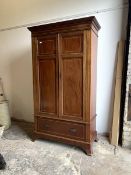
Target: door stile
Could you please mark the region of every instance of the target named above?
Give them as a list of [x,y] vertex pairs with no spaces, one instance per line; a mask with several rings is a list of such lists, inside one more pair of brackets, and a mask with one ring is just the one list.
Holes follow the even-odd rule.
[[62,95],[62,87],[63,89],[62,84],[62,62],[61,58],[62,60],[61,55],[61,43],[60,45],[61,41],[61,37],[59,33],[58,34],[58,87],[59,91],[58,96],[58,105],[59,103],[58,117],[61,118],[62,114],[62,108],[63,104]]
[[88,48],[87,43],[87,36],[86,38],[87,34],[87,31],[85,30],[83,34],[83,43],[84,41],[83,48],[83,120],[85,123],[86,119],[86,110],[87,106],[86,101],[86,97],[87,85],[86,81],[87,81],[86,69],[87,69],[86,63],[87,55],[87,46]]
[[59,45],[58,38],[58,34],[56,34],[56,98],[57,112],[57,118],[59,118],[59,50],[58,49]]

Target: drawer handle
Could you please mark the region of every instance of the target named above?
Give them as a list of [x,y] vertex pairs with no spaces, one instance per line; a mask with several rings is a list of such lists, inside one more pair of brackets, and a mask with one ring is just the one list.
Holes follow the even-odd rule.
[[45,129],[48,129],[49,127],[48,123],[47,125],[46,123],[44,126]]
[[70,133],[74,134],[78,131],[74,128],[72,128],[68,131],[70,131]]

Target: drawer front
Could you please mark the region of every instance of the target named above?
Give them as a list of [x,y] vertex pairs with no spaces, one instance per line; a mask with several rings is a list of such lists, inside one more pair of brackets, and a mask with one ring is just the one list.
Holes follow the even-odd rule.
[[63,136],[71,138],[76,138],[80,140],[85,140],[85,134],[86,130],[85,129],[85,125],[81,124],[78,124],[70,122],[61,121],[49,119],[44,119],[38,118],[37,121],[37,129],[40,133],[41,132],[47,133],[55,135]]

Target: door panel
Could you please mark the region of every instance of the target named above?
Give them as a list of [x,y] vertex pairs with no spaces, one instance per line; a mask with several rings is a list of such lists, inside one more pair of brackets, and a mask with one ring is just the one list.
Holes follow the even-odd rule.
[[61,118],[77,120],[83,120],[83,33],[81,32],[71,32],[69,33],[62,33],[59,38],[60,40],[60,59],[59,57],[60,66],[59,70],[60,74],[59,86],[60,86],[59,100],[59,104],[60,108],[59,110],[60,116]]
[[39,113],[42,115],[46,115],[46,116],[50,115],[56,117],[58,117],[58,57],[56,53],[57,41],[57,36],[45,36],[47,37],[38,38],[37,43],[38,43],[37,48],[37,54],[38,70],[37,68],[38,74],[38,90],[37,95],[39,99],[38,104],[39,102]]
[[70,35],[66,35],[64,36],[63,34],[62,43],[62,53],[81,53],[83,48],[82,37],[82,35],[80,34],[76,35],[78,36],[74,35],[74,36]]
[[38,41],[38,54],[55,54],[56,52],[56,42],[54,37],[52,38],[53,37],[49,38],[39,38]]
[[46,59],[39,62],[39,81],[40,87],[39,85],[40,89],[40,111],[50,113],[56,113],[56,88],[55,84],[56,79],[55,60],[50,60]]
[[82,114],[82,59],[80,58],[71,58],[69,59],[63,59],[63,84],[63,115],[77,116],[81,116]]

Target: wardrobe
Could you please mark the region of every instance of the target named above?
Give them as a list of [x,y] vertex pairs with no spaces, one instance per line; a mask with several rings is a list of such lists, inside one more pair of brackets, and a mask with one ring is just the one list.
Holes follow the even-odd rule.
[[97,47],[98,31],[100,26],[95,17],[87,17],[85,18],[76,19],[31,27],[27,28],[31,31],[32,41],[32,51],[33,73],[33,83],[34,105],[34,114],[35,128],[34,133],[36,138],[41,138],[61,142],[68,144],[75,145],[83,149],[88,155],[92,155],[92,147],[93,141],[97,139],[96,124],[96,83],[97,61]]

